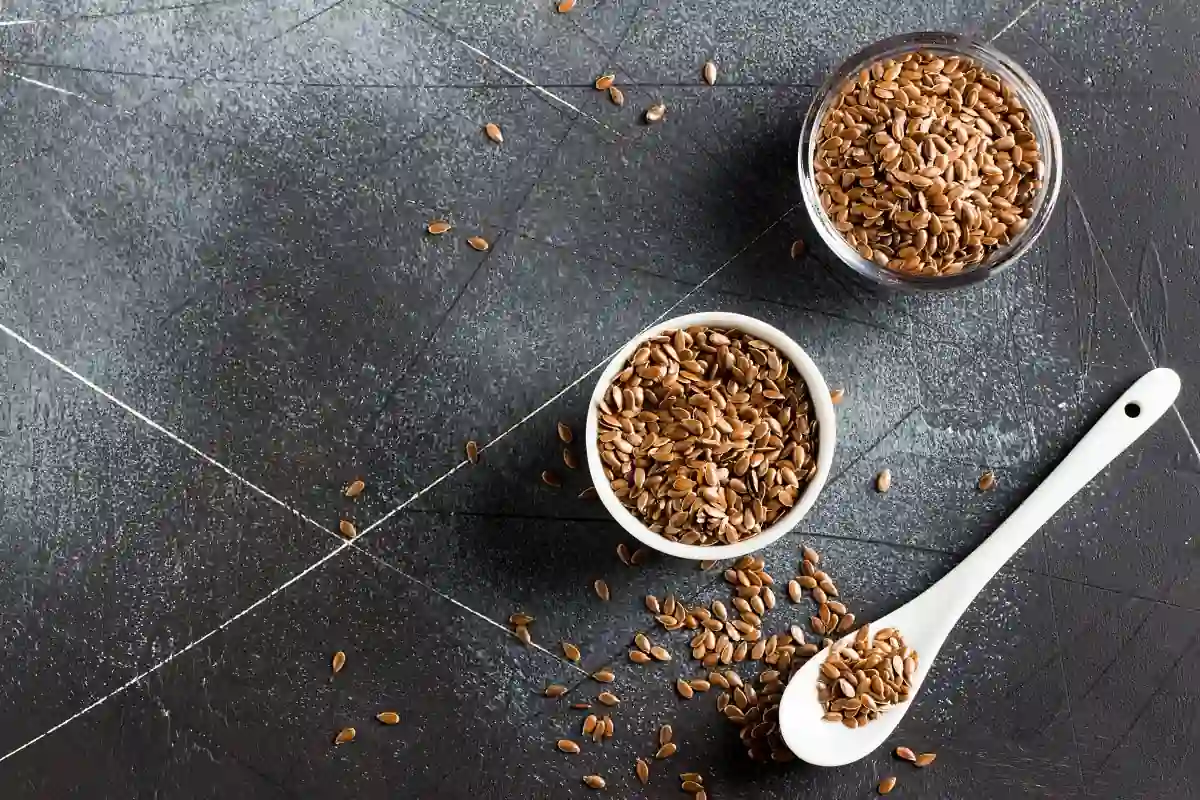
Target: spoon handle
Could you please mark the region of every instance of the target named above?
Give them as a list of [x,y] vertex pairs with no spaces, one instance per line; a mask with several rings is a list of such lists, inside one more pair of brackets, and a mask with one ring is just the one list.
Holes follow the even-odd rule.
[[1114,403],[1026,500],[977,548],[921,598],[940,610],[939,618],[945,622],[947,632],[993,576],[1041,527],[1046,521],[1114,459],[1124,451],[1170,408],[1180,390],[1180,377],[1171,369],[1159,368],[1146,373]]

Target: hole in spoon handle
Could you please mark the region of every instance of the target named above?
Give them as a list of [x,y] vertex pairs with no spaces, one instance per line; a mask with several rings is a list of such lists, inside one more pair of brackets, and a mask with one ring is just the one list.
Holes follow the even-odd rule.
[[1173,370],[1158,368],[1144,375],[1109,408],[1051,473],[1034,491],[989,537],[957,567],[939,582],[941,601],[960,606],[959,614],[988,581],[1049,518],[1116,457],[1122,453],[1168,410],[1178,394],[1180,386],[1179,376]]

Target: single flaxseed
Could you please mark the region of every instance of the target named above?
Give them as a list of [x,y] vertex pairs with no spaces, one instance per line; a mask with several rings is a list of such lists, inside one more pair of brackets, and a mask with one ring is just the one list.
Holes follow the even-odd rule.
[[918,767],[925,767],[930,765],[936,760],[936,753],[924,753],[917,756],[916,757],[913,763]]
[[576,4],[576,0],[561,0],[556,6],[558,13],[566,13],[572,10]]
[[508,619],[509,624],[514,627],[523,625],[526,626],[534,622],[534,617],[523,612],[514,612]]
[[604,74],[597,78],[594,84],[595,89],[599,91],[606,91],[612,87],[615,80],[615,75],[611,74]]
[[572,450],[568,447],[562,449],[562,458],[565,465],[570,469],[574,470],[579,468],[579,462],[578,458]]
[[489,122],[484,126],[484,130],[488,138],[495,143],[503,143],[503,136],[500,127],[494,123]]
[[564,422],[559,421],[556,426],[557,434],[562,443],[569,444],[573,442],[573,432],[570,426]]
[[622,542],[617,545],[616,550],[619,559],[624,565],[629,566],[631,563],[630,556],[630,552],[627,545]]
[[831,390],[830,397],[832,404],[837,405],[841,403],[845,395],[845,390],[841,388]]
[[479,447],[476,441],[470,440],[466,443],[465,450],[468,461],[473,465],[479,463]]
[[361,479],[357,479],[347,486],[347,487],[344,491],[344,495],[349,498],[354,498],[360,495],[364,491],[366,484]]
[[521,643],[526,646],[530,646],[532,643],[532,638],[527,626],[523,625],[517,625],[514,631],[514,634]]
[[916,755],[910,748],[903,746],[899,746],[894,751],[896,756],[904,760],[911,762],[916,762]]
[[806,251],[806,243],[801,239],[797,239],[792,244],[790,250],[790,256],[794,261],[802,258]]
[[[585,775],[583,779],[584,784],[590,788],[598,790],[606,787],[606,781],[600,775]],[[569,10],[569,7],[574,5],[574,0],[564,0],[559,6],[561,12],[564,6],[569,6],[564,10]]]
[[451,224],[447,221],[438,219],[429,222],[426,229],[429,234],[434,235],[441,235],[451,230],[452,228]]
[[338,745],[353,741],[356,735],[356,729],[352,727],[347,727],[340,730],[335,736],[334,743]]
[[878,794],[885,795],[892,791],[896,785],[898,779],[894,776],[888,776],[879,781],[878,788]]
[[652,124],[660,122],[664,119],[666,112],[665,104],[657,103],[650,106],[644,113],[644,119],[647,124]]
[[594,590],[597,596],[603,601],[609,601],[611,596],[609,588],[606,582],[602,579],[597,579],[593,585]]
[[580,753],[580,746],[575,742],[568,739],[561,739],[557,741],[556,746],[559,751],[570,754],[576,754]]
[[467,239],[467,242],[470,247],[476,251],[485,252],[490,249],[490,243],[482,237],[478,236],[473,236]]
[[551,698],[557,698],[562,696],[568,691],[566,686],[558,684],[548,684],[544,690],[544,696]]
[[376,715],[376,719],[381,723],[385,725],[394,725],[399,723],[400,719],[398,713],[391,711],[385,711]]
[[656,752],[654,758],[660,760],[662,760],[670,757],[676,753],[678,748],[676,744],[672,742],[668,742],[660,747]]
[[589,714],[585,719],[582,725],[582,736],[591,736],[594,732],[600,719],[594,714]]
[[345,539],[354,539],[357,535],[357,530],[355,525],[351,521],[343,519],[339,523],[339,532]]
[[650,769],[649,764],[644,758],[638,758],[636,762],[636,774],[640,782],[644,785],[648,784]]
[[876,478],[875,485],[876,490],[880,493],[885,493],[890,490],[892,482],[892,477],[890,469],[886,468],[879,472]]
[[820,563],[820,558],[819,553],[812,548],[805,545],[802,549],[802,556],[804,561],[809,563],[815,567],[816,565]]
[[659,728],[658,741],[659,746],[663,746],[672,741],[673,737],[673,727],[669,724],[664,724]]
[[611,670],[603,669],[592,674],[592,678],[598,682],[605,683],[612,683],[615,679],[615,675]]
[[606,706],[615,706],[619,704],[620,700],[615,694],[607,691],[599,693],[597,699],[600,703]]
[[716,83],[718,70],[716,64],[711,61],[707,61],[703,67],[702,73],[705,83],[711,86]]
[[704,790],[700,783],[693,781],[683,781],[680,788],[686,793],[694,795]]
[[571,708],[577,710],[587,710],[591,708],[590,704],[586,702],[576,702],[571,705]]
[[977,485],[979,490],[984,492],[992,490],[996,484],[996,478],[994,472],[991,470],[986,470],[980,477]]
[[678,678],[675,685],[678,694],[685,699],[692,699],[694,695],[694,691],[690,683],[682,678]]
[[554,488],[560,488],[562,485],[561,478],[554,472],[550,470],[546,470],[541,473],[542,482],[547,485]]
[[645,664],[649,663],[653,660],[651,656],[640,650],[632,649],[628,653],[629,659],[635,663],[640,664]]
[[338,651],[333,654],[332,661],[332,672],[335,674],[339,673],[344,667],[346,662],[346,654],[342,651]]
[[671,657],[668,651],[664,648],[660,646],[655,646],[651,648],[650,653],[655,660],[662,662],[670,661]]
[[619,107],[624,105],[624,101],[625,99],[622,91],[616,86],[610,86],[608,90],[608,95],[611,103]]

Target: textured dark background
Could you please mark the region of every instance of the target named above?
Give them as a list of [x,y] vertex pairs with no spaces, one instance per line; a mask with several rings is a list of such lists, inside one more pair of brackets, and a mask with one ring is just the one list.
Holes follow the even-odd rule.
[[[676,797],[680,770],[703,769],[713,797],[867,798],[880,775],[899,774],[898,798],[1200,798],[1200,696],[1190,675],[1200,657],[1199,493],[1196,309],[1200,22],[1185,0],[762,2],[739,0],[583,0],[566,16],[545,0],[65,0],[7,0],[0,20],[0,643],[0,793],[6,798],[585,797],[581,774],[604,773],[613,797]],[[901,769],[884,752],[841,770],[750,766],[712,700],[678,701],[670,682],[691,670],[678,636],[672,664],[636,669],[622,658],[648,590],[702,598],[726,594],[717,576],[662,559],[633,571],[613,555],[621,533],[598,506],[575,500],[583,475],[555,493],[536,477],[557,459],[554,421],[582,422],[592,367],[658,315],[708,309],[748,312],[781,327],[807,347],[832,384],[846,387],[833,480],[808,520],[766,554],[777,578],[791,575],[801,541],[815,544],[862,615],[880,614],[921,591],[985,537],[1118,392],[1153,363],[1176,367],[1185,381],[1178,407],[1055,518],[972,606],[895,741],[940,753],[933,769]],[[849,53],[876,38],[917,28],[976,32],[1028,65],[1056,108],[1065,141],[1068,179],[1053,225],[1023,266],[986,285],[947,296],[870,296],[814,259],[790,262],[787,247],[806,231],[793,169],[799,123],[818,83]],[[597,689],[555,655],[564,637],[585,648],[585,666],[617,665],[618,736],[573,758],[551,744],[580,723],[566,703]],[[661,722],[672,721],[682,748],[642,790],[631,771]],[[520,647],[500,625],[517,608],[538,616],[533,635],[553,653]],[[491,442],[480,468],[455,470],[466,438]],[[627,96],[614,108],[589,83],[611,69]],[[369,531],[348,549],[330,531],[344,513]],[[666,124],[643,127],[638,113],[659,98],[670,107]],[[981,496],[972,486],[983,467],[998,471],[999,491]],[[352,508],[339,490],[358,474],[371,486]],[[358,725],[359,741],[334,750],[329,739],[342,724]],[[435,239],[421,231],[432,216],[450,217],[455,232]],[[701,86],[698,68],[709,57],[721,65],[720,86]],[[539,697],[548,679],[574,687],[562,703]],[[886,498],[869,489],[883,465],[896,477]],[[383,730],[369,719],[390,706],[403,723]],[[349,652],[347,671],[330,681],[332,650]],[[463,245],[472,232],[495,242],[487,255]],[[614,600],[601,605],[589,587],[603,575]],[[480,135],[486,121],[503,125],[503,147]],[[800,613],[788,604],[773,616],[779,628]]]

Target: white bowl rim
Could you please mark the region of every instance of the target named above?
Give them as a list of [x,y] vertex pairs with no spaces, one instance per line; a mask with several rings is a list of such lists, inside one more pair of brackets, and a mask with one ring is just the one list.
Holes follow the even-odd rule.
[[[836,441],[836,417],[828,386],[816,365],[798,343],[774,326],[752,317],[730,312],[698,312],[655,323],[638,334],[616,353],[599,377],[590,399],[585,434],[589,472],[599,498],[618,524],[643,544],[671,556],[698,561],[737,558],[769,546],[791,531],[813,506],[829,475]],[[605,477],[598,446],[599,401],[637,348],[647,339],[663,331],[698,326],[737,329],[772,344],[790,361],[807,385],[818,427],[817,470],[792,508],[773,524],[755,536],[729,545],[701,546],[674,542],[648,528],[620,503]]]

